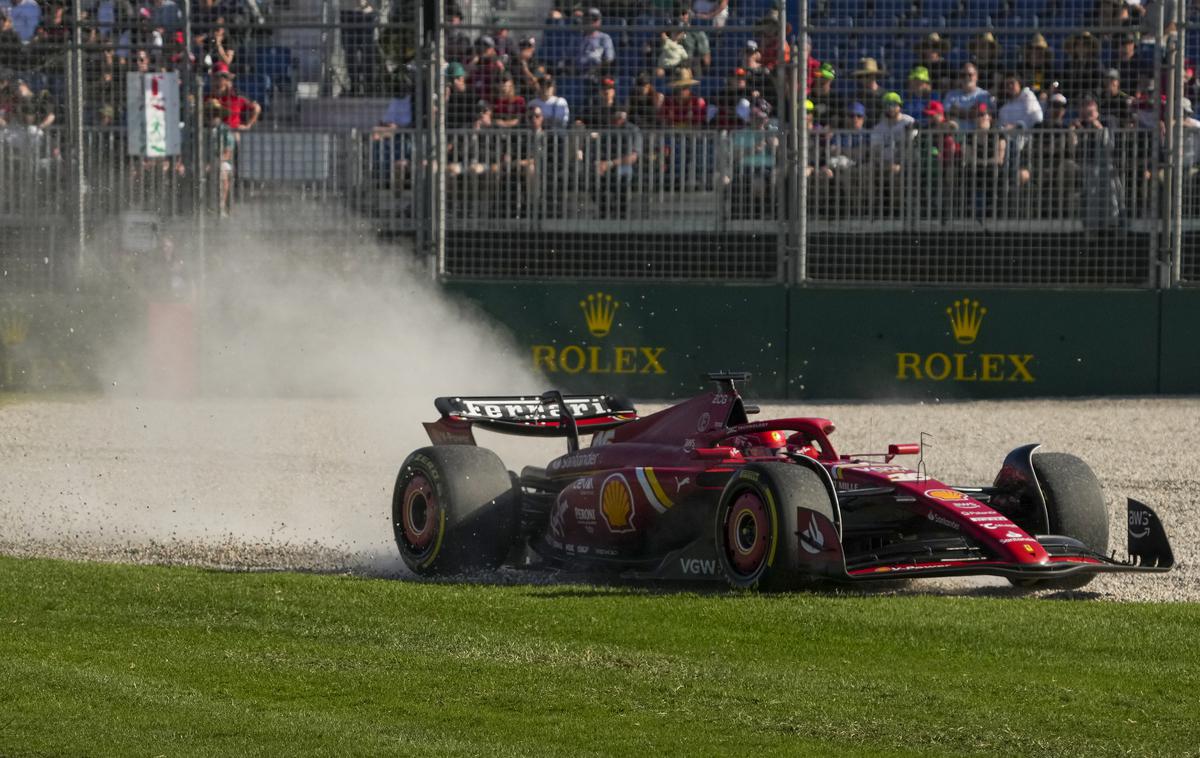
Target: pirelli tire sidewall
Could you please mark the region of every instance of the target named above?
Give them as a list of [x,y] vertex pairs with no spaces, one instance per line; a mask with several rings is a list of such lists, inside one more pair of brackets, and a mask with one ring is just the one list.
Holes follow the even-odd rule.
[[[802,567],[798,557],[799,507],[823,512],[830,509],[829,498],[819,477],[807,468],[787,463],[747,464],[728,482],[719,500],[714,525],[714,533],[720,570],[727,583],[734,588],[779,591],[798,589],[808,586],[813,580]],[[758,546],[764,550],[760,560],[757,551]]]
[[426,576],[449,575],[497,568],[502,564],[512,546],[517,524],[518,496],[510,474],[498,456],[490,450],[466,445],[437,445],[419,449],[410,454],[400,468],[393,493],[392,516],[394,538],[406,566],[415,573]]

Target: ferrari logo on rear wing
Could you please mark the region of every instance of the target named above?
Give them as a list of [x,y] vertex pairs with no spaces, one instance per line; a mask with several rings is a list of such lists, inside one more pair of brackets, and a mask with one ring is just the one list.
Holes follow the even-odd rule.
[[[555,402],[539,396],[438,397],[434,404],[445,420],[458,423],[477,424],[504,433],[535,436],[570,436],[574,428],[591,433],[613,428],[637,418],[636,408],[629,401],[606,395],[555,396]],[[571,419],[563,419],[564,408]]]

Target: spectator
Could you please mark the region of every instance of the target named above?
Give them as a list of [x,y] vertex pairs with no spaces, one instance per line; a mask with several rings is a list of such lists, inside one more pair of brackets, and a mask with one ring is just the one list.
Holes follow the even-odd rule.
[[1085,96],[1081,105],[1078,118],[1070,127],[1075,139],[1075,159],[1079,166],[1082,181],[1081,210],[1085,229],[1094,232],[1113,228],[1120,224],[1124,215],[1124,196],[1123,185],[1116,170],[1115,151],[1115,141],[1111,130],[1101,117],[1095,96]]
[[735,69],[733,73],[727,78],[725,87],[713,97],[709,99],[707,119],[708,123],[717,129],[726,130],[740,128],[742,123],[738,115],[739,102],[748,102],[749,91],[746,85],[745,72],[741,69]]
[[688,62],[688,53],[682,42],[686,36],[686,30],[677,26],[669,30],[660,32],[658,49],[655,61],[658,76],[667,76],[673,74],[677,68]]
[[41,8],[36,0],[21,0],[10,8],[9,15],[14,30],[22,44],[28,44],[33,40],[41,21]]
[[511,76],[505,76],[500,79],[498,94],[493,99],[493,119],[497,127],[510,128],[519,126],[526,111],[526,102],[524,97],[516,94],[515,83]]
[[468,92],[466,80],[466,70],[460,62],[454,61],[447,66],[446,75],[447,82],[446,105],[446,127],[452,129],[461,129],[470,127],[475,120],[474,107],[474,102]]
[[498,26],[492,36],[494,41],[498,60],[502,63],[507,71],[511,63],[519,56],[519,47],[518,42],[509,29],[505,26]]
[[778,17],[778,11],[771,11],[759,21],[757,34],[762,56],[762,65],[769,71],[774,72],[777,65],[790,63],[791,57],[790,47],[781,33],[782,20]]
[[974,218],[981,220],[986,216],[998,191],[1001,168],[1006,163],[1007,141],[1002,131],[993,130],[991,109],[987,103],[980,103],[975,111],[973,128],[965,135],[963,149],[963,160],[968,197],[972,202]]
[[862,103],[854,102],[847,107],[845,115],[845,129],[834,133],[829,145],[830,156],[827,164],[832,174],[838,213],[842,216],[852,213],[862,195],[863,167],[868,164],[871,134],[865,129],[866,109]]
[[225,64],[216,64],[213,68],[213,75],[216,80],[216,98],[227,112],[224,118],[225,124],[234,131],[245,131],[254,127],[261,115],[262,109],[258,103],[248,99],[236,92],[233,83],[234,75]]
[[498,87],[499,80],[504,72],[504,68],[498,57],[495,40],[490,35],[481,35],[476,41],[474,48],[474,53],[466,65],[468,83],[476,100],[489,100]]
[[606,77],[600,81],[600,88],[594,99],[588,106],[581,119],[582,123],[594,129],[603,128],[612,124],[618,111],[625,113],[617,104],[615,81],[611,78]]
[[516,79],[518,93],[528,101],[534,99],[540,93],[539,78],[548,74],[546,67],[536,59],[536,39],[530,36],[521,40],[518,44],[518,55],[508,69]]
[[886,72],[873,57],[860,58],[859,67],[853,74],[858,86],[856,97],[857,101],[863,104],[866,109],[868,122],[878,121],[885,111],[881,98],[887,93],[881,84],[880,80],[886,77]]
[[935,98],[931,82],[931,74],[925,66],[915,66],[909,73],[907,82],[908,86],[906,96],[907,108],[910,113],[923,113],[927,104]]
[[882,117],[871,131],[871,141],[872,151],[887,173],[898,174],[902,169],[906,150],[914,135],[915,119],[911,116],[902,112],[903,100],[897,92],[887,92],[880,100],[884,110]]
[[929,72],[932,86],[937,92],[944,92],[953,87],[955,83],[955,77],[952,67],[945,57],[950,49],[950,41],[943,38],[936,32],[932,32],[924,37],[915,47],[918,58],[918,65],[923,66]]
[[1062,81],[1062,90],[1069,99],[1081,99],[1086,95],[1093,95],[1102,89],[1103,70],[1099,61],[1100,47],[1098,39],[1087,30],[1069,37],[1066,44],[1068,59]]
[[[973,63],[967,62],[960,68],[960,87],[949,92],[942,101],[949,117],[960,122],[967,129],[972,128],[978,114],[980,105],[991,105],[992,97],[988,91],[978,86],[979,78],[979,71]],[[990,127],[990,112],[988,118]],[[967,125],[968,120],[972,126]]]
[[684,5],[680,10],[677,17],[679,26],[683,29],[683,35],[679,41],[685,51],[689,64],[694,72],[701,73],[709,67],[712,63],[709,39],[704,31],[692,28],[690,24],[690,10]]
[[710,22],[713,27],[719,28],[724,27],[729,16],[729,0],[691,0],[691,7],[692,13],[695,18]]
[[1107,71],[1105,87],[1097,99],[1100,114],[1103,120],[1119,128],[1127,128],[1133,125],[1132,104],[1132,97],[1121,89],[1122,75],[1118,69],[1114,68]]
[[231,194],[234,176],[234,162],[236,147],[236,136],[227,122],[232,113],[216,98],[210,98],[205,103],[205,112],[210,132],[210,143],[212,150],[212,158],[209,164],[211,170],[215,169],[219,180],[218,211],[220,216],[228,216],[231,211]]
[[583,35],[575,61],[577,70],[584,73],[596,73],[611,68],[615,60],[615,50],[611,37],[601,30],[602,19],[599,9],[592,7],[587,10],[585,23],[587,28]]
[[772,105],[762,97],[756,97],[749,106],[749,128],[735,131],[730,139],[734,164],[731,180],[731,193],[732,217],[736,219],[762,218],[774,205],[775,176],[779,141],[777,128],[771,120]]
[[1121,80],[1135,85],[1145,79],[1153,78],[1153,59],[1149,56],[1142,54],[1138,49],[1138,39],[1136,34],[1128,33],[1118,38],[1117,53],[1113,66]]
[[814,105],[814,118],[819,122],[825,124],[832,124],[844,115],[846,108],[846,101],[841,95],[833,91],[833,84],[836,76],[836,72],[832,64],[826,63],[819,66],[809,93],[809,99]]
[[1002,65],[1000,45],[992,32],[984,32],[971,39],[968,43],[967,48],[969,61],[974,64],[978,73],[978,80],[984,88],[993,91],[999,88],[1002,82]]
[[658,115],[664,101],[664,95],[655,90],[653,78],[647,71],[637,74],[634,91],[630,96],[625,108],[630,122],[640,128],[655,127],[658,123]]
[[564,128],[571,125],[569,104],[564,98],[557,95],[554,79],[548,75],[540,81],[540,95],[528,104],[537,107],[544,120],[543,127],[556,128]]
[[774,107],[775,103],[775,81],[772,73],[763,63],[763,58],[758,41],[751,39],[745,42],[742,51],[742,58],[740,67],[746,72],[747,84],[750,90],[760,92]]
[[151,25],[156,28],[160,28],[170,33],[183,28],[184,23],[183,14],[174,0],[154,0],[154,7],[151,12]]
[[1040,33],[1034,33],[1023,49],[1022,56],[1022,71],[1023,81],[1040,97],[1048,94],[1054,82],[1058,81],[1058,74],[1055,68],[1053,52],[1044,36]]
[[1073,160],[1075,134],[1067,131],[1070,125],[1066,118],[1067,112],[1067,98],[1061,93],[1053,93],[1048,100],[1048,116],[1039,126],[1037,149],[1040,155],[1039,180],[1041,187],[1043,215],[1053,218],[1067,217],[1070,198],[1078,181],[1078,164]]
[[211,36],[211,45],[208,51],[212,58],[212,64],[223,63],[227,66],[232,67],[236,52],[229,39],[224,17],[218,17]]
[[635,168],[642,150],[640,134],[636,126],[629,122],[625,110],[612,110],[608,124],[608,130],[595,137],[596,151],[593,167],[596,179],[593,185],[593,198],[599,207],[600,218],[627,218],[630,193],[632,189]]
[[0,71],[9,71],[19,69],[23,46],[19,36],[13,26],[13,22],[9,15],[0,11]]
[[676,77],[671,83],[672,94],[665,98],[659,116],[660,123],[664,126],[679,128],[698,128],[705,125],[707,117],[707,104],[703,98],[693,95],[692,88],[701,83],[693,78],[690,70],[686,68],[679,68]]
[[[507,174],[507,185],[505,194],[510,198],[511,212],[513,218],[532,217],[535,205],[539,164],[546,154],[547,135],[544,128],[545,119],[541,107],[535,103],[530,104],[526,112],[526,126],[516,138],[510,142],[510,151],[506,158]],[[556,200],[551,196],[550,201]]]
[[1026,132],[1033,128],[1043,120],[1043,111],[1040,101],[1030,88],[1024,87],[1017,73],[1011,72],[1004,77],[1004,88],[1005,102],[998,111],[998,126],[1000,130],[1008,132],[1006,152],[1007,165],[1011,174],[1015,176],[1018,186],[1024,186],[1031,180],[1031,174],[1025,149],[1028,141],[1027,134],[1013,132]]
[[461,11],[455,8],[447,10],[446,19],[448,28],[445,35],[446,60],[466,64],[471,59],[474,49],[472,39],[461,27],[463,19]]

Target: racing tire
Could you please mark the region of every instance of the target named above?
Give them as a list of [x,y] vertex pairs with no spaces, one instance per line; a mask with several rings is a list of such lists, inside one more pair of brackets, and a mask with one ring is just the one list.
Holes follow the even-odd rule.
[[749,463],[730,480],[721,495],[716,512],[714,531],[720,573],[732,588],[745,590],[788,591],[814,586],[819,578],[812,575],[802,565],[799,553],[800,507],[819,513],[834,521],[834,505],[822,479],[816,472],[795,463]]
[[392,515],[395,540],[406,566],[420,576],[450,575],[498,568],[510,552],[517,527],[519,498],[510,473],[496,454],[488,449],[465,445],[438,445],[419,449],[408,456],[398,474],[393,494]]
[[[1044,496],[1049,523],[1048,532],[1077,539],[1093,551],[1103,554],[1107,552],[1109,535],[1107,508],[1099,480],[1087,463],[1072,455],[1061,453],[1034,454],[1032,461],[1034,471]],[[1095,574],[1088,573],[1056,579],[1030,579],[1012,580],[1013,585],[1026,589],[1044,589],[1073,590],[1082,588],[1094,578]]]

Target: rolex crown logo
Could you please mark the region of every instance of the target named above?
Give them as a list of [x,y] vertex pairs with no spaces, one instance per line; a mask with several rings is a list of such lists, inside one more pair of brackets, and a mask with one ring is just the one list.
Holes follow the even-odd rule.
[[951,304],[953,305],[945,309],[951,323],[953,335],[957,342],[964,345],[972,344],[977,338],[983,318],[987,311],[986,307],[981,307],[979,301],[964,298]]
[[29,319],[21,314],[9,313],[0,318],[0,344],[7,348],[15,346],[24,342],[28,335]]
[[610,332],[616,311],[619,307],[619,302],[615,301],[613,296],[600,292],[587,295],[586,299],[580,301],[580,306],[584,313],[588,330],[595,337],[604,337]]

